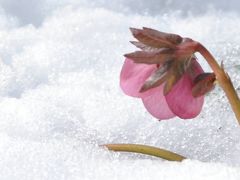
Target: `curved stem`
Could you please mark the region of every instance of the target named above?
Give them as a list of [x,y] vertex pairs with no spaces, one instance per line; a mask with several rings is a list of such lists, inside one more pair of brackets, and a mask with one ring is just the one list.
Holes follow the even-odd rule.
[[230,78],[226,72],[224,71],[223,67],[219,66],[217,62],[210,52],[201,44],[199,42],[197,46],[197,51],[204,57],[214,72],[216,76],[217,81],[224,91],[231,105],[232,109],[234,112],[240,126],[240,101],[237,93],[234,88]]
[[181,161],[185,159],[187,159],[186,158],[182,156],[175,153],[171,152],[167,150],[162,149],[150,146],[145,145],[133,144],[106,144],[101,146],[108,148],[109,150],[118,151],[132,152],[144,154],[159,157],[167,160],[174,161]]

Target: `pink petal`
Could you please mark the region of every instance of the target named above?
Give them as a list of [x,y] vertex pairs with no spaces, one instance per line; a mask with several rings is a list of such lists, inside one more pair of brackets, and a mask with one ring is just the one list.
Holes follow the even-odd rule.
[[[191,75],[187,73],[186,72],[183,76],[171,90],[165,97],[170,109],[172,110],[172,112],[178,116],[183,119],[187,119],[196,117],[200,112],[202,108],[204,100],[204,96],[201,96],[196,98],[192,96],[193,80]],[[194,75],[197,75],[201,73],[203,73],[203,71],[201,67],[197,62],[196,60],[193,60],[192,68],[196,74]]]
[[148,90],[149,92],[149,94],[142,98],[142,100],[144,104],[145,107],[151,115],[161,120],[173,118],[175,115],[169,108],[169,107],[163,94],[163,85],[162,85],[155,88]]
[[139,92],[146,79],[157,69],[156,65],[137,64],[132,61],[132,60],[127,58],[125,61],[121,71],[120,78],[120,86],[124,92],[126,94],[130,96],[137,97],[142,97],[148,94],[148,92],[142,93]]

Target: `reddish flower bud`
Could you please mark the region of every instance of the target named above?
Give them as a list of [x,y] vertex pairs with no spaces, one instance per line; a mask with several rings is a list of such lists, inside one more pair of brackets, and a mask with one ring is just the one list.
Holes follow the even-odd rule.
[[194,80],[194,85],[192,90],[192,94],[194,97],[198,97],[204,95],[209,92],[214,88],[214,83],[216,80],[215,74],[213,73],[201,73],[203,74],[199,74]]

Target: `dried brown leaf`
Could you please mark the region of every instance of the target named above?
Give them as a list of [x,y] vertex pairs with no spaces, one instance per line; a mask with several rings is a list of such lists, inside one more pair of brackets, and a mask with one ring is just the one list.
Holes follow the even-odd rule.
[[176,34],[167,33],[152,29],[151,28],[143,27],[144,32],[149,36],[156,39],[163,39],[167,41],[171,42],[171,43],[176,45],[181,43],[183,39],[182,37]]
[[156,87],[160,85],[164,82],[165,82],[168,76],[168,72],[167,72],[171,63],[167,63],[169,62],[166,63],[161,67],[154,72],[145,82],[143,86],[141,87],[140,92],[144,92],[148,90]]
[[170,92],[173,87],[181,78],[185,72],[184,61],[178,61],[174,60],[172,65],[170,71],[169,69],[169,74],[168,78],[164,87],[164,95],[166,95]]
[[134,28],[130,28],[131,31],[134,37],[138,40],[144,44],[145,44],[152,47],[159,48],[175,48],[175,45],[168,40],[166,39],[161,38],[157,36],[154,36],[149,33],[146,31],[139,29]]
[[127,58],[131,59],[136,63],[154,64],[161,64],[165,62],[171,58],[172,56],[172,50],[170,49],[162,49],[158,51],[152,51],[154,52],[148,51],[136,51],[132,53],[127,54],[123,55]]
[[156,51],[154,52],[159,51],[159,48],[156,48],[148,46],[140,42],[136,41],[129,41],[138,48],[144,51],[151,51],[153,52]]

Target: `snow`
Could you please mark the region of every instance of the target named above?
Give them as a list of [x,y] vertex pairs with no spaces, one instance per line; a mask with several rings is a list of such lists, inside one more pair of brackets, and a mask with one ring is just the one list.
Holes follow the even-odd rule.
[[[140,100],[126,96],[119,88],[119,74],[124,59],[122,55],[135,49],[129,42],[132,38],[128,28],[145,26],[155,28],[163,31],[177,33],[200,41],[215,55],[219,62],[223,61],[227,70],[234,81],[235,87],[240,91],[239,61],[240,53],[240,15],[238,11],[240,4],[237,0],[221,1],[186,1],[161,1],[153,0],[146,2],[142,0],[138,3],[134,1],[120,0],[114,2],[105,0],[88,1],[84,0],[48,0],[22,0],[17,2],[13,0],[0,0],[0,137],[0,179],[14,180],[41,179],[57,180],[66,179],[72,180],[79,179],[84,180],[101,179],[140,179],[215,180],[236,180],[240,178],[240,133],[238,124],[221,89],[217,88],[206,97],[203,110],[199,116],[192,120],[181,120],[177,118],[166,121],[158,121],[146,112]],[[189,158],[181,163],[177,162],[170,162],[147,156],[125,153],[112,153],[98,146],[106,143],[137,143],[151,145],[164,148],[176,152]],[[205,70],[211,70],[199,55],[200,61]]]

